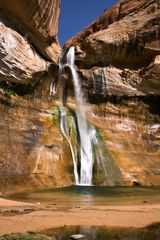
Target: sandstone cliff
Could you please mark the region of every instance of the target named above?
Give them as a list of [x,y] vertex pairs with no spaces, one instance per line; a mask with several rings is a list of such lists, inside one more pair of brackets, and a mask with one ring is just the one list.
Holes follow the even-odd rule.
[[[0,0],[0,123],[0,191],[7,190],[13,191],[15,190],[19,191],[23,188],[29,188],[58,185],[71,184],[71,178],[67,177],[66,170],[68,164],[63,156],[63,150],[68,157],[70,156],[66,152],[66,148],[64,142],[62,145],[62,137],[56,138],[60,133],[53,121],[52,113],[48,110],[51,106],[47,100],[42,98],[42,96],[49,93],[50,84],[56,77],[57,67],[57,63],[60,53],[60,49],[57,36],[60,8],[60,0],[14,0],[12,1]],[[35,89],[34,96],[30,93]],[[40,96],[40,98],[36,100],[36,96]],[[63,144],[64,149],[60,148]],[[21,98],[16,93],[22,96]],[[28,95],[23,97],[27,93]]]
[[[76,45],[76,63],[85,95],[89,101],[87,108],[88,120],[99,129],[100,133],[104,140],[109,153],[112,157],[123,178],[123,185],[130,185],[138,184],[147,185],[160,185],[160,179],[160,147],[159,143],[160,127],[159,93],[160,81],[160,66],[159,19],[160,15],[159,0],[146,0],[138,1],[121,0],[110,9],[106,10],[101,17],[72,39],[65,45],[66,49],[71,45]],[[56,36],[59,16],[59,0],[24,1],[18,0],[12,1],[12,9],[8,1],[0,0],[0,39],[0,48],[1,62],[0,80],[3,87],[0,92],[0,191],[19,191],[23,189],[43,187],[61,186],[73,184],[74,180],[73,173],[73,166],[68,144],[64,139],[59,128],[59,117],[56,108],[57,102],[50,102],[43,99],[30,95],[32,87],[36,86],[37,92],[44,91],[50,87],[50,80],[57,79],[57,62],[60,51]],[[63,75],[66,89],[70,89],[71,97],[73,89],[69,70],[66,66],[67,75]],[[22,97],[15,94],[14,89],[22,96],[25,91],[24,84],[27,85],[29,95]],[[73,99],[69,98],[67,104],[73,107]],[[103,183],[101,179],[97,179],[98,183]],[[115,184],[118,185],[122,183],[117,180]]]
[[25,1],[15,0],[10,3],[10,1],[1,0],[0,3],[0,57],[1,55],[0,64],[1,69],[0,74],[0,81],[5,81],[14,82],[22,84],[30,84],[34,85],[34,83],[41,79],[45,72],[48,68],[50,61],[56,63],[59,57],[60,52],[60,48],[57,39],[58,24],[59,20],[60,4],[59,0]]
[[53,103],[45,102],[40,99],[25,99],[16,95],[9,98],[1,91],[0,94],[0,192],[12,191],[20,191],[28,189],[49,187],[69,185],[73,183],[72,165],[72,161],[67,143],[64,140],[58,125],[58,114],[56,108]]
[[135,1],[121,0],[110,9],[104,11],[103,15],[76,36],[67,42],[66,47],[70,45],[75,45],[77,52],[77,65],[85,85],[89,92],[90,96],[98,96],[102,98],[109,95],[124,96],[137,96],[155,94],[159,94],[160,78],[160,63],[159,59],[160,49],[160,2],[156,0],[149,0]]
[[160,147],[159,143],[160,129],[160,110],[159,106],[160,94],[160,8],[160,2],[156,0],[147,0],[137,1],[121,0],[110,9],[105,10],[101,17],[95,21],[85,29],[67,42],[65,45],[65,51],[73,44],[76,49],[76,63],[82,85],[89,102],[91,103],[88,107],[88,118],[92,123],[98,127],[105,140],[109,150],[112,155],[124,178],[126,184],[131,184],[156,185],[160,184],[160,165],[159,161],[160,157]]

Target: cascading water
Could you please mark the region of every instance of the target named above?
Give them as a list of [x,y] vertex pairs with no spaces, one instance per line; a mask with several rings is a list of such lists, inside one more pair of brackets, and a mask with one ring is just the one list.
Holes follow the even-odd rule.
[[74,168],[74,173],[76,185],[80,184],[79,183],[79,178],[78,174],[77,165],[76,159],[73,148],[70,138],[69,134],[67,130],[67,120],[66,113],[65,109],[61,108],[59,108],[60,116],[60,128],[69,145],[70,149],[73,162]]
[[[94,127],[90,127],[87,122],[86,119],[85,110],[85,106],[81,87],[78,75],[76,71],[74,65],[75,59],[75,51],[74,47],[71,47],[67,53],[66,57],[67,61],[67,64],[70,68],[72,74],[72,78],[74,86],[75,96],[77,105],[76,120],[77,118],[76,124],[77,122],[77,131],[79,135],[79,152],[80,172],[80,176],[78,176],[78,159],[77,161],[74,153],[72,144],[67,133],[66,126],[66,113],[64,109],[65,108],[59,108],[60,116],[60,126],[61,130],[69,145],[73,161],[74,169],[75,181],[77,185],[92,185],[92,175],[94,159],[93,153],[93,149],[92,144],[93,146],[93,140],[96,133],[96,131]],[[62,73],[62,69],[63,65],[60,61],[60,70],[61,68],[60,74]]]
[[73,82],[77,106],[77,125],[79,133],[80,140],[80,144],[79,148],[80,152],[80,165],[81,163],[80,170],[80,180],[79,184],[82,185],[92,185],[92,175],[94,159],[92,148],[93,140],[94,137],[96,132],[93,126],[92,128],[87,124],[85,112],[85,108],[83,96],[81,86],[77,72],[76,72],[74,64],[75,60],[75,48],[72,46],[69,50],[67,54],[67,63],[71,69]]
[[[114,164],[112,157],[108,155],[107,157],[103,147],[104,147],[98,136],[98,134],[95,128],[87,123],[86,116],[86,108],[82,90],[78,75],[75,68],[74,64],[75,60],[75,48],[71,46],[66,55],[61,59],[60,66],[60,75],[63,71],[63,67],[67,66],[71,69],[72,77],[74,87],[75,97],[77,105],[77,110],[72,117],[73,118],[77,141],[77,145],[76,154],[74,148],[72,140],[70,134],[70,130],[71,128],[68,123],[72,120],[67,118],[67,108],[63,107],[59,108],[60,123],[60,127],[63,134],[69,145],[73,162],[74,169],[75,183],[77,185],[92,185],[93,169],[94,161],[96,161],[99,169],[101,165],[101,173],[103,170],[103,175],[109,180],[103,181],[109,185],[114,185],[113,178],[116,179],[115,175],[119,176],[119,172]],[[63,58],[67,58],[64,66]],[[106,170],[113,169],[110,173]]]

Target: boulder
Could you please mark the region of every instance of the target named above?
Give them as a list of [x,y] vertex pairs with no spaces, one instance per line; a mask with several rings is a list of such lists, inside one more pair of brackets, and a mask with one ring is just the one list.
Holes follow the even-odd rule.
[[75,239],[73,240],[80,239],[86,239],[86,236],[82,234],[75,234],[71,236],[70,235],[70,239]]

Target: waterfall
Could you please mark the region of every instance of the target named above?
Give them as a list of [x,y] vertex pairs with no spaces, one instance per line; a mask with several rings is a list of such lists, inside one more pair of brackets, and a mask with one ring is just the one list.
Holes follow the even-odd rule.
[[[112,157],[109,153],[105,151],[105,146],[100,138],[100,136],[97,131],[96,128],[87,123],[86,116],[86,108],[82,90],[81,85],[78,74],[76,71],[74,63],[75,63],[75,48],[71,46],[66,54],[64,54],[60,61],[60,73],[61,75],[66,64],[70,69],[72,76],[73,85],[74,85],[75,98],[77,106],[77,111],[70,110],[64,107],[59,107],[60,127],[63,134],[69,145],[71,155],[73,162],[75,181],[75,185],[92,185],[93,177],[93,169],[94,163],[97,164],[96,170],[94,169],[96,172],[98,177],[98,182],[109,185],[114,185],[121,178],[119,170],[116,166]],[[72,137],[69,130],[74,128],[75,133],[75,141],[73,141]],[[73,126],[70,125],[72,121],[74,122]],[[69,114],[66,114],[68,110]]]
[[93,152],[93,140],[96,133],[96,131],[94,127],[90,127],[87,123],[86,120],[83,115],[81,115],[78,111],[77,113],[77,121],[80,138],[80,161],[81,165],[80,170],[80,184],[83,185],[92,185],[92,176],[94,159]]
[[67,54],[67,63],[69,66],[71,70],[72,74],[73,81],[75,94],[77,104],[79,111],[82,115],[85,115],[84,106],[84,102],[81,86],[79,79],[78,73],[77,73],[74,65],[75,59],[75,49],[72,45],[69,50]]
[[[71,70],[74,87],[75,96],[77,105],[77,109],[78,109],[76,114],[77,120],[77,126],[79,134],[79,149],[80,169],[80,177],[79,184],[82,185],[92,185],[92,176],[94,159],[93,152],[93,141],[96,131],[94,127],[90,127],[86,121],[85,106],[83,95],[79,78],[74,65],[75,59],[75,48],[72,46],[69,50],[66,57],[67,59],[67,63]],[[75,160],[72,161],[76,162]]]

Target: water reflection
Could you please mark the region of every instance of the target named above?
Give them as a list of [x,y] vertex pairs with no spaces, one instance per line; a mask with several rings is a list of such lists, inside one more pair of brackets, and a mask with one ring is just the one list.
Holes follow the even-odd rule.
[[95,227],[89,226],[80,226],[80,233],[86,236],[89,236],[91,239],[96,240],[97,238],[97,229]]
[[85,197],[81,198],[80,197],[80,201],[79,204],[86,205],[92,205],[93,201],[94,203],[92,195],[86,194]]
[[133,228],[109,228],[102,226],[67,226],[59,228],[53,229],[49,229],[42,232],[44,234],[50,237],[54,237],[54,239],[59,240],[77,239],[92,240],[151,240],[151,239],[155,240],[159,240],[160,238],[160,223],[155,223],[153,224],[148,226],[144,228],[137,228],[139,229]]

